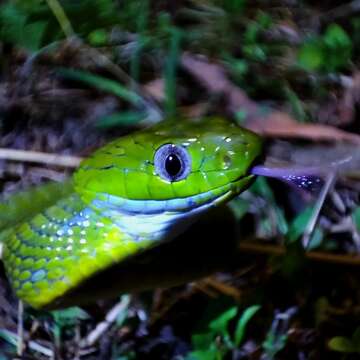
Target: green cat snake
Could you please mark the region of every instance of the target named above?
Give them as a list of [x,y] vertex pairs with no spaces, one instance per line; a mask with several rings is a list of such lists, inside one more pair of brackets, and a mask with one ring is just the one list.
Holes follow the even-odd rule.
[[86,280],[115,263],[119,263],[132,256],[173,238],[189,223],[208,210],[231,199],[246,189],[255,177],[249,171],[262,152],[262,142],[260,136],[218,117],[206,117],[195,121],[168,120],[147,129],[136,132],[113,141],[96,151],[81,163],[73,176],[73,192],[14,228],[4,242],[3,259],[6,272],[12,287],[20,299],[35,308],[43,308],[66,296]]

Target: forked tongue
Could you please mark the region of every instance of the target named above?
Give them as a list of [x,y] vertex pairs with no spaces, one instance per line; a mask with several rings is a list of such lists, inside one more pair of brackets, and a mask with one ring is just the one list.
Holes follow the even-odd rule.
[[319,194],[324,185],[331,177],[337,177],[353,179],[356,174],[358,180],[360,165],[360,146],[355,146],[352,144],[339,144],[336,146],[318,146],[309,148],[297,147],[285,147],[280,145],[268,148],[266,157],[263,162],[254,166],[251,170],[251,174],[274,178],[286,183],[295,188],[310,195],[315,195]]
[[[293,187],[299,190],[304,191],[311,194],[315,194],[319,193],[324,184],[326,180],[326,175],[325,170],[313,167],[289,167],[277,166],[269,164],[264,165],[255,165],[251,170],[251,174],[256,175],[263,176],[277,179],[284,182]],[[335,169],[333,168],[328,168],[328,174]]]

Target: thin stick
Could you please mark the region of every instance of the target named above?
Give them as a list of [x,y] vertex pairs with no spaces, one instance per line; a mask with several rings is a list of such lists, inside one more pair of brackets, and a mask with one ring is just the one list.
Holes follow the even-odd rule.
[[337,21],[348,18],[353,15],[354,15],[359,12],[360,12],[360,2],[359,0],[355,0],[351,2],[346,4],[341,5],[325,13],[320,16],[320,21],[327,24],[332,22]]
[[[312,261],[324,263],[329,263],[341,265],[345,265],[360,266],[360,256],[346,255],[340,255],[323,252],[313,251],[305,252],[305,257]],[[257,254],[276,255],[280,256],[285,255],[286,251],[285,247],[276,245],[264,245],[257,243],[253,243],[249,241],[241,242],[239,246],[239,251],[244,252]]]
[[93,346],[99,339],[109,328],[116,320],[119,314],[126,310],[130,302],[130,296],[122,296],[121,301],[114,306],[107,314],[104,321],[100,322],[95,328],[95,329],[88,334],[84,340],[80,342],[80,347]]
[[219,292],[228,296],[236,299],[240,299],[241,297],[241,291],[232,286],[226,284],[220,281],[213,277],[204,278],[201,282],[213,288]]
[[320,212],[323,206],[325,200],[330,189],[334,183],[336,178],[336,171],[332,171],[328,176],[319,196],[315,204],[314,210],[310,219],[304,231],[302,239],[302,243],[305,250],[310,244],[310,238],[314,230],[316,224],[318,220]]
[[[32,350],[42,354],[50,358],[54,357],[53,356],[53,351],[39,344],[34,341],[29,341],[28,344],[29,348]],[[18,335],[8,330],[2,328],[1,332],[7,336],[7,341],[11,343],[12,344],[18,343],[19,341]]]
[[18,307],[17,336],[17,355],[21,357],[23,355],[24,341],[24,326],[23,322],[24,308],[22,300],[18,300]]
[[26,162],[40,163],[50,165],[54,165],[64,167],[68,167],[73,168],[78,166],[83,159],[80,157],[65,155],[54,154],[32,151],[21,150],[4,148],[0,148],[0,159],[4,159],[8,160]]

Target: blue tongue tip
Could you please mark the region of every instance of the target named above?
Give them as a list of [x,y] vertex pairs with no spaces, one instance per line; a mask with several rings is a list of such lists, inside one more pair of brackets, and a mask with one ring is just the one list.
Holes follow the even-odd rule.
[[324,180],[322,174],[319,174],[319,169],[312,168],[308,168],[274,167],[262,165],[256,165],[250,170],[251,174],[255,175],[268,177],[275,178],[288,184],[292,186],[312,193],[316,192],[320,190],[324,184]]

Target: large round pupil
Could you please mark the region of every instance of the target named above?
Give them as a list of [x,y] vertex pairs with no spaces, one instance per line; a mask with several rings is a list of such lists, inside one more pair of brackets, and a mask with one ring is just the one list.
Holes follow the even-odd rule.
[[181,167],[182,165],[180,160],[176,154],[172,154],[168,155],[165,161],[165,168],[167,172],[171,177],[175,177],[181,171]]

